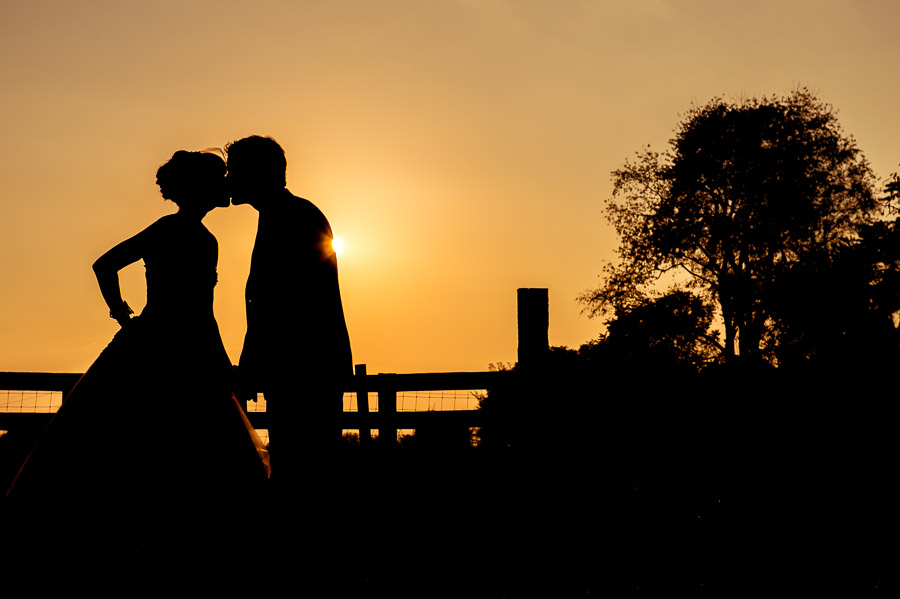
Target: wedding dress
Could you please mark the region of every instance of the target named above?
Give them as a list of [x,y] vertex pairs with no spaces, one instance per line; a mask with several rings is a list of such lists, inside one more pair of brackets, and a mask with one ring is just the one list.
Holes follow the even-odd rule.
[[125,324],[69,393],[23,465],[7,494],[12,504],[90,508],[94,514],[151,513],[202,513],[233,509],[258,498],[268,478],[268,454],[231,391],[232,366],[223,345],[213,310],[213,289],[217,282],[216,267],[218,251],[216,239],[200,222],[174,214],[162,218],[136,236],[142,245],[147,285],[147,303],[141,314]]

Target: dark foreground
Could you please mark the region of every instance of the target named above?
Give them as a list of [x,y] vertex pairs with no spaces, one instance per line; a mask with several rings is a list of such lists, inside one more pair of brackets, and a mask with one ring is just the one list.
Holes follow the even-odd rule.
[[52,513],[28,514],[5,505],[2,509],[2,588],[45,589],[53,585],[125,593],[148,590],[277,592],[322,597],[586,597],[640,594],[718,594],[831,591],[846,596],[890,592],[896,586],[897,539],[893,425],[875,409],[838,410],[824,406],[776,412],[762,400],[720,412],[675,403],[638,418],[638,412],[587,422],[566,434],[544,422],[539,444],[499,450],[410,447],[371,453],[349,450],[334,462],[332,483],[271,493],[257,503],[198,518],[153,520],[152,507],[135,514],[126,510],[111,520],[60,504]]

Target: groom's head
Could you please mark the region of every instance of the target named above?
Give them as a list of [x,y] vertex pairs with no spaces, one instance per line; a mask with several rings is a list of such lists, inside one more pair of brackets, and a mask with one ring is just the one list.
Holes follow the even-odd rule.
[[233,204],[254,203],[254,200],[280,191],[286,187],[286,160],[284,152],[280,145],[271,137],[251,136],[230,143],[225,148],[227,159],[227,180]]

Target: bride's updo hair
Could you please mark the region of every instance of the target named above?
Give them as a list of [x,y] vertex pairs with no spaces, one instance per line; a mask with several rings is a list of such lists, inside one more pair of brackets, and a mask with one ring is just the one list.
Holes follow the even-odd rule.
[[179,206],[202,198],[211,189],[223,184],[226,168],[225,161],[215,153],[179,150],[164,164],[157,169],[156,182],[160,189],[163,198],[170,200]]

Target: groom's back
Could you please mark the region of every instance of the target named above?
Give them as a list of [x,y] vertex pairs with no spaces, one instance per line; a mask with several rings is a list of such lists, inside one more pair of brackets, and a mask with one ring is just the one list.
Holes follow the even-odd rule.
[[283,361],[290,355],[321,367],[323,362],[342,361],[341,356],[346,353],[349,361],[349,345],[339,289],[336,256],[332,248],[332,230],[324,214],[308,200],[286,193],[280,200],[260,211],[259,224],[246,291],[248,330],[263,344],[270,360]]

